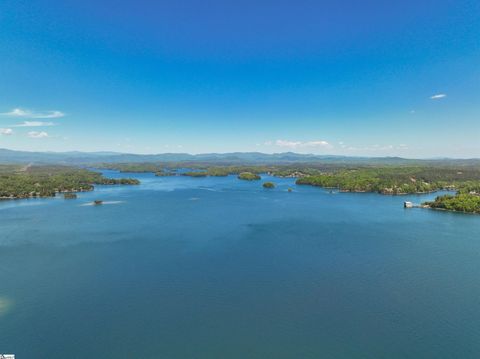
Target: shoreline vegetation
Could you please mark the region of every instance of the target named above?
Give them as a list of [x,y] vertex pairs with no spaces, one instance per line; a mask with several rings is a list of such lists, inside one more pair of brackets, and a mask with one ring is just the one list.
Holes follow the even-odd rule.
[[[296,185],[308,185],[337,190],[341,192],[368,193],[378,193],[384,195],[401,195],[434,193],[442,190],[455,191],[456,195],[439,196],[434,201],[422,203],[421,207],[426,208],[473,213],[480,213],[480,168],[474,164],[458,164],[447,162],[434,165],[430,164],[408,165],[377,165],[373,164],[361,165],[314,163],[310,164],[284,165],[222,165],[207,163],[166,162],[162,163],[148,163],[142,164],[136,163],[96,164],[95,167],[113,169],[123,172],[152,172],[159,176],[169,176],[182,175],[194,177],[221,176],[235,175],[240,179],[261,179],[260,174],[265,173],[274,177],[289,178],[296,178]],[[180,168],[189,168],[188,172],[180,173]]]
[[182,173],[183,176],[196,177],[207,177],[208,175],[208,173],[201,171],[192,171],[188,172]]
[[137,185],[141,182],[137,179],[129,178],[113,179],[105,177],[100,173],[85,169],[65,166],[32,166],[0,165],[0,199],[6,200],[11,199],[15,199],[53,197],[57,194],[62,193],[66,199],[75,199],[74,193],[92,191],[95,185]]
[[447,168],[409,167],[382,167],[380,168],[373,168],[346,170],[330,173],[324,173],[317,175],[304,177],[296,180],[296,184],[317,186],[327,188],[337,189],[341,192],[371,192],[388,195],[424,194],[428,193],[432,193],[443,190],[458,191],[471,193],[480,191],[480,169],[474,168],[461,169]]
[[434,201],[428,201],[421,204],[421,208],[451,211],[466,213],[480,213],[480,168],[454,168],[391,167],[385,168],[362,169],[323,174],[297,179],[296,184],[303,185],[303,184],[337,189],[341,192],[372,192],[387,195],[427,194],[443,190],[456,191],[455,195],[448,194],[436,197]]
[[255,173],[249,172],[242,172],[238,175],[238,179],[242,180],[253,181],[260,180],[261,178],[261,176]]
[[[163,162],[159,163],[98,163],[90,164],[90,167],[102,169],[116,170],[123,173],[129,173],[134,172],[143,173],[150,172],[160,177],[167,176],[178,176],[182,175],[186,176],[199,177],[211,176],[214,177],[225,177],[231,175],[237,176],[243,172],[247,172],[259,175],[264,174],[280,177],[296,178],[319,173],[318,169],[297,165],[223,165],[206,163],[184,162]],[[336,168],[336,166],[327,165],[327,168]]]
[[448,211],[465,213],[480,214],[480,193],[475,193],[458,193],[454,195],[447,194],[441,196],[437,196],[434,201],[428,201],[421,204],[422,208],[427,208],[437,210],[443,210]]
[[[148,172],[160,177],[179,176],[187,176],[196,178],[229,176],[234,174],[240,180],[255,181],[260,180],[262,174],[283,178],[295,178],[296,185],[307,185],[337,190],[341,192],[370,193],[378,193],[384,195],[401,195],[433,193],[441,190],[456,191],[455,195],[438,196],[434,201],[422,203],[421,208],[427,208],[472,213],[480,213],[480,167],[473,165],[418,165],[414,166],[392,165],[358,165],[334,164],[260,165],[224,165],[205,163],[182,163],[168,162],[166,163],[113,163],[91,164],[93,168],[116,170],[123,173]],[[124,178],[120,179],[110,179],[97,172],[76,167],[60,166],[39,166],[0,165],[0,199],[7,199],[42,197],[51,197],[58,193],[72,193],[93,190],[94,185],[114,185],[118,184],[131,185],[140,184],[137,179]],[[274,188],[270,181],[261,185],[267,188]]]

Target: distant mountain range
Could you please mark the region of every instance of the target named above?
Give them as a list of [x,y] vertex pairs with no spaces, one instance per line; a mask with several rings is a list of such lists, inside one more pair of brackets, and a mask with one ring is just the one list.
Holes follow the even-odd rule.
[[200,162],[224,164],[270,164],[315,163],[321,162],[326,163],[367,164],[405,164],[422,163],[474,165],[480,165],[480,159],[427,159],[421,160],[396,157],[355,157],[332,155],[299,154],[292,152],[269,154],[254,152],[212,153],[194,155],[185,153],[141,154],[134,154],[111,152],[34,152],[0,149],[0,164],[24,163],[45,164],[74,164],[81,165],[99,163],[131,163],[154,162]]

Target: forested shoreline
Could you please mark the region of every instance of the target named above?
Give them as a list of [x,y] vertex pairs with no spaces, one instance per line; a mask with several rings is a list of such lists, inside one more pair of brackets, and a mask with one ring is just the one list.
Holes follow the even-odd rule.
[[[326,164],[317,163],[313,164],[265,165],[220,165],[213,163],[186,163],[102,164],[98,166],[125,172],[135,171],[146,172],[154,172],[158,176],[169,176],[182,175],[194,177],[221,176],[234,175],[239,176],[247,171],[252,176],[266,173],[272,176],[296,178],[296,185],[308,185],[334,189],[343,192],[369,192],[387,195],[399,195],[432,193],[443,190],[455,191],[456,195],[438,196],[435,201],[423,203],[424,208],[440,209],[473,213],[480,213],[480,168],[474,164],[466,165],[462,162],[458,164],[449,162],[436,165],[370,165]],[[181,172],[180,168],[190,168],[185,172]]]
[[384,194],[395,195],[429,193],[435,192],[441,190],[452,190],[474,192],[480,192],[480,169],[472,167],[464,168],[442,167],[391,167],[381,167],[365,168],[342,170],[318,174],[297,179],[296,183],[300,185],[310,185],[328,188],[335,188],[341,191],[348,192],[374,192]]
[[140,183],[137,179],[126,178],[116,179],[106,178],[100,173],[85,169],[66,166],[30,166],[0,165],[0,199],[13,199],[43,197],[53,197],[58,193],[79,192],[92,191],[95,185],[136,185]]
[[[124,164],[97,164],[93,167],[117,170],[123,172],[151,172],[160,177],[168,176],[215,177],[233,175],[242,180],[259,180],[261,174],[267,174],[272,176],[296,178],[296,185],[308,185],[334,189],[343,192],[370,192],[388,195],[400,195],[430,193],[442,190],[456,191],[455,195],[439,196],[433,201],[423,203],[423,207],[473,213],[480,213],[480,169],[476,166],[372,166],[320,165],[235,165],[164,163]],[[139,180],[129,178],[113,179],[104,177],[101,173],[82,168],[66,166],[39,166],[0,165],[0,198],[5,199],[43,197],[52,197],[57,193],[91,191],[95,185],[115,185],[119,184],[132,185],[139,184]]]

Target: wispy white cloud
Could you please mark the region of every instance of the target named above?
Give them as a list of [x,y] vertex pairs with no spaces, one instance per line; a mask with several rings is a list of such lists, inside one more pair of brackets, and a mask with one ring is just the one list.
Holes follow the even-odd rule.
[[66,116],[63,112],[56,110],[40,112],[37,112],[25,109],[15,108],[10,111],[2,113],[0,115],[5,116],[21,118],[45,119],[60,118]]
[[447,95],[443,93],[439,93],[441,94],[436,94],[430,97],[430,99],[435,100],[445,98]]
[[265,142],[265,145],[274,145],[280,147],[288,148],[292,149],[307,148],[332,148],[333,146],[326,141],[322,140],[308,141],[304,142],[300,141],[282,140],[280,139],[273,142],[274,141],[269,141]]
[[52,122],[33,121],[23,121],[25,122],[12,126],[15,127],[40,127],[52,126],[56,125]]
[[11,135],[13,134],[13,130],[9,128],[0,128],[0,135]]
[[28,132],[28,137],[33,138],[45,138],[49,136],[47,132],[43,131],[32,131]]
[[8,112],[2,113],[0,114],[4,116],[19,117],[25,117],[28,113],[28,111],[23,110],[19,108],[15,108]]
[[387,153],[390,151],[402,151],[407,150],[409,149],[408,145],[404,144],[395,145],[389,144],[385,145],[376,144],[372,145],[361,146],[357,147],[358,146],[352,146],[342,145],[341,148],[351,152],[375,153]]

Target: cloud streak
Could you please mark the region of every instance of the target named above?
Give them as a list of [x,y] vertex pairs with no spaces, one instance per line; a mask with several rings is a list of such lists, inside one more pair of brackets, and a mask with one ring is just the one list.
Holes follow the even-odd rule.
[[52,122],[33,121],[24,121],[23,123],[12,126],[15,127],[39,127],[52,126],[56,125]]
[[430,97],[430,99],[435,100],[441,99],[446,97],[447,95],[442,93],[440,94],[436,94]]
[[31,131],[29,132],[28,133],[28,137],[32,138],[36,138],[36,139],[49,137],[48,133],[44,131]]
[[307,148],[332,148],[332,145],[330,144],[326,141],[322,140],[308,141],[304,142],[300,141],[295,141],[278,139],[274,143],[273,141],[269,141],[265,142],[265,145],[274,145],[280,147],[288,148],[292,149]]
[[40,112],[37,112],[25,109],[15,108],[8,112],[1,113],[2,116],[14,117],[19,118],[45,119],[60,118],[66,116],[63,112],[56,110]]
[[409,149],[408,145],[404,144],[394,145],[391,144],[387,145],[381,145],[377,144],[357,147],[355,146],[348,146],[342,143],[341,148],[347,151],[352,152],[374,152],[385,153],[391,151],[402,151],[409,150]]
[[0,135],[4,135],[8,136],[13,134],[13,130],[9,128],[0,128]]

